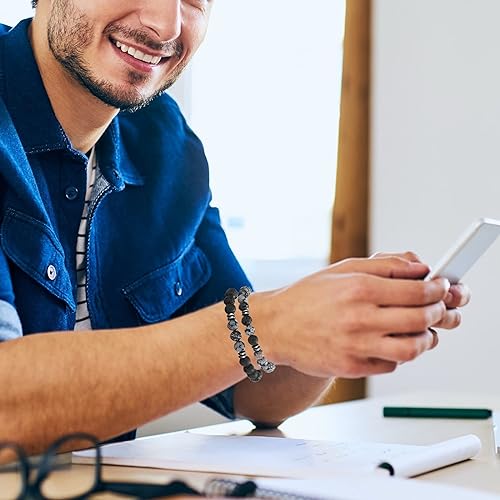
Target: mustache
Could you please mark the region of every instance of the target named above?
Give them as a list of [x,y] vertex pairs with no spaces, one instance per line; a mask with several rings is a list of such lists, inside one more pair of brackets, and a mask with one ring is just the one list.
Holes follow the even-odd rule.
[[151,39],[148,33],[139,29],[132,29],[122,25],[115,24],[107,26],[104,31],[104,35],[109,36],[120,34],[128,40],[132,40],[138,44],[149,48],[155,51],[159,51],[166,54],[180,58],[184,51],[184,46],[180,40],[175,40],[164,42],[159,42]]

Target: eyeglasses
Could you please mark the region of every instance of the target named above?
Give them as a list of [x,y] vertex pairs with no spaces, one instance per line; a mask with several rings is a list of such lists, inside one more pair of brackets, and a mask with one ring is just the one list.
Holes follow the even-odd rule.
[[[82,433],[75,433],[60,438],[52,444],[36,463],[29,459],[23,448],[12,442],[0,442],[0,474],[0,500],[82,500],[96,493],[109,492],[144,499],[148,499],[177,494],[199,495],[200,494],[179,480],[166,484],[156,484],[103,481],[101,474],[102,469],[100,443],[94,436]],[[93,468],[89,467],[87,473],[80,468],[72,466],[71,458],[66,452],[77,449],[95,449],[95,460]]]

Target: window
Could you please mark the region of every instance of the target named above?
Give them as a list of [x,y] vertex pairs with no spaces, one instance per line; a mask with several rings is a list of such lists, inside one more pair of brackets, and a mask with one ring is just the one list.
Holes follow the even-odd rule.
[[235,253],[244,263],[256,285],[269,286],[281,284],[269,281],[269,274],[284,274],[282,282],[286,282],[326,263],[330,245],[330,232],[336,167],[345,0],[319,0],[309,3],[298,0],[255,0],[251,3],[241,0],[215,2],[207,39],[195,58],[189,81],[191,95],[189,104],[190,124],[203,140],[210,165],[214,204],[220,207],[225,228]]
[[9,5],[4,5],[0,7],[0,22],[9,26],[13,26],[17,24],[20,20],[25,18],[32,17],[33,13],[31,6],[31,0],[16,0],[16,2]]

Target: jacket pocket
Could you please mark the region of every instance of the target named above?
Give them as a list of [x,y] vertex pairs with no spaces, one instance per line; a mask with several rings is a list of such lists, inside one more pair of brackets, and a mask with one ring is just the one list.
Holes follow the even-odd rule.
[[73,297],[71,280],[65,265],[65,258],[63,250],[51,228],[42,222],[14,209],[9,208],[6,212],[0,231],[0,238],[1,244],[7,257],[45,289],[58,298],[66,303],[73,313],[76,309],[76,305]]
[[211,275],[210,263],[205,255],[194,243],[184,251],[182,255],[173,262],[157,269],[147,274],[121,290],[134,307],[143,321],[147,323],[155,323],[169,319],[173,313],[192,297],[200,288],[206,284]]

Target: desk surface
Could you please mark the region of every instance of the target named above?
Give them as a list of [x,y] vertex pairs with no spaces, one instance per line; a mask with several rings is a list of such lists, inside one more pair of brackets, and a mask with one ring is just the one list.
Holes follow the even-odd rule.
[[[427,444],[469,433],[475,434],[481,439],[483,447],[479,455],[475,459],[426,474],[416,479],[456,485],[500,494],[500,460],[495,453],[491,419],[479,420],[385,418],[381,415],[383,405],[440,406],[500,408],[500,397],[484,395],[446,394],[423,393],[400,396],[365,400],[313,408],[288,420],[276,430],[255,431],[249,422],[241,421],[200,428],[195,431],[206,434],[244,434],[278,436],[308,439],[343,440],[360,440],[415,444]],[[193,486],[201,488],[209,474],[124,467],[104,466],[103,471],[104,479],[140,482],[166,482],[175,478],[188,480]],[[90,470],[89,466],[80,465],[75,467],[78,473],[72,480],[78,480],[79,474],[83,478]],[[112,496],[102,496],[101,498],[112,498]]]

